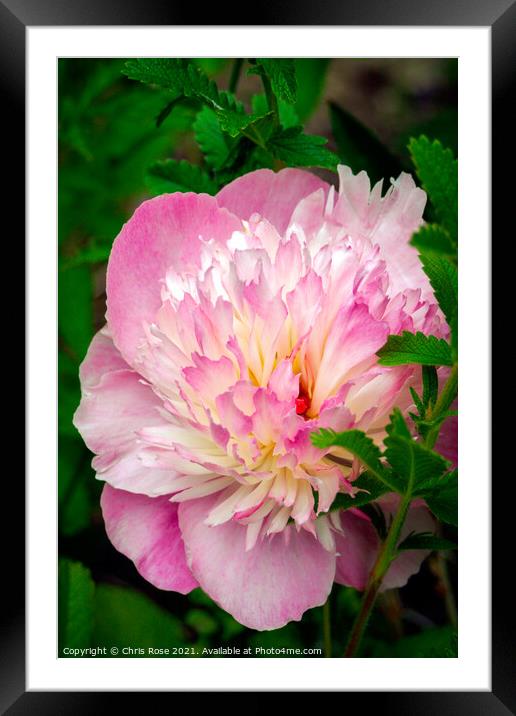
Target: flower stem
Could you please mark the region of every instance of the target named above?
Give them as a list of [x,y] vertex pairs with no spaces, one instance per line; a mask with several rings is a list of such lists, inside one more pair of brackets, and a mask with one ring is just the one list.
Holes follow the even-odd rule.
[[240,76],[241,69],[244,61],[243,58],[236,58],[233,65],[229,82],[229,92],[234,94],[237,88]]
[[273,114],[273,119],[275,126],[279,126],[279,109],[277,99],[274,93],[269,79],[265,73],[262,73],[261,76],[269,109]]
[[[360,645],[362,637],[370,617],[384,577],[395,557],[402,527],[406,518],[412,498],[415,474],[414,465],[414,457],[412,453],[412,461],[407,488],[392,522],[385,540],[382,545],[368,580],[362,599],[361,607],[353,625],[344,655],[346,657],[354,657]],[[443,415],[449,408],[457,394],[458,382],[458,367],[455,363],[431,413],[431,418],[435,419]],[[427,447],[432,448],[439,434],[438,429],[428,434],[424,442]]]
[[[434,406],[429,417],[433,420],[438,418],[448,410],[456,397],[458,388],[458,365],[456,362],[452,368],[447,380]],[[433,448],[439,434],[439,427],[430,430],[425,440],[426,447]]]
[[447,565],[442,553],[438,552],[436,556],[436,564],[437,572],[443,588],[445,605],[448,618],[454,629],[457,629],[457,625],[458,621],[457,616],[457,609],[449,577]]
[[323,633],[324,655],[326,658],[330,658],[332,654],[331,621],[331,592],[326,602],[323,607]]
[[411,475],[408,490],[402,499],[391,525],[386,538],[381,548],[371,573],[362,598],[361,607],[352,629],[344,655],[346,657],[353,657],[359,648],[364,631],[369,619],[384,577],[389,568],[391,563],[395,556],[396,550],[400,535],[412,497],[412,485],[414,469],[412,464]]

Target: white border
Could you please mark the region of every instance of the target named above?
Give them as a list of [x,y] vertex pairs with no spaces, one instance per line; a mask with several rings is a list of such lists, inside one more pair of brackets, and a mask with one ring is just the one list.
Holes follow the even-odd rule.
[[[490,28],[307,28],[263,27],[227,28],[115,27],[45,28],[27,28],[28,76],[28,381],[29,385],[27,515],[28,532],[27,613],[27,690],[215,690],[219,689],[464,690],[490,690],[490,432],[489,373],[490,157]],[[459,658],[451,659],[385,659],[266,659],[233,659],[230,666],[224,659],[115,659],[56,659],[56,461],[55,446],[56,384],[56,134],[56,58],[60,56],[219,56],[223,56],[410,57],[459,56],[460,256],[460,294],[461,414],[459,439],[461,471],[459,540],[461,545],[459,572]]]

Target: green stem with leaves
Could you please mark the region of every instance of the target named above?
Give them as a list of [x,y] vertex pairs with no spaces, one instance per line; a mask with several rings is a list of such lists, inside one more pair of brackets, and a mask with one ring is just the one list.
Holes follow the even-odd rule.
[[[396,555],[396,551],[402,529],[412,497],[412,479],[406,493],[402,499],[374,565],[364,592],[360,610],[355,620],[344,655],[346,657],[353,657],[356,653],[369,619],[384,577]],[[413,465],[411,474],[413,477]]]
[[[430,412],[429,420],[437,420],[443,416],[450,407],[457,395],[458,387],[458,365],[456,362],[452,367],[449,376],[435,404]],[[433,448],[438,437],[441,423],[438,423],[436,427],[431,429],[426,436],[425,441],[425,445],[430,448]]]
[[[389,529],[387,536],[381,547],[379,554],[369,577],[362,599],[361,607],[353,626],[346,648],[344,656],[351,657],[355,655],[361,642],[362,637],[368,622],[384,577],[397,554],[397,548],[403,526],[411,503],[414,484],[414,465],[412,461],[407,489],[402,498],[401,502]],[[430,419],[435,420],[443,416],[453,402],[457,394],[458,380],[458,365],[454,364],[446,382],[429,416]],[[439,433],[438,426],[427,434],[424,440],[425,447],[433,448]]]

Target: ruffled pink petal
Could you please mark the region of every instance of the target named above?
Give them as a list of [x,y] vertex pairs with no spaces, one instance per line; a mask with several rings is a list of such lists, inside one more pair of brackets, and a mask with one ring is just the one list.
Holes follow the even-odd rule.
[[114,345],[108,326],[106,324],[93,338],[91,342],[86,355],[78,370],[82,388],[90,388],[98,384],[104,374],[130,368]]
[[435,302],[433,292],[428,279],[422,268],[418,252],[409,242],[412,235],[422,223],[422,217],[426,201],[426,194],[415,185],[414,181],[410,175],[402,173],[396,181],[390,194],[384,201],[380,218],[371,239],[380,246],[382,257],[386,260],[389,271],[391,295],[412,288],[421,288],[423,299]]
[[216,197],[219,205],[226,208],[241,219],[248,220],[253,214],[258,213],[272,224],[281,235],[285,232],[295,208],[300,201],[319,189],[327,193],[329,189],[329,185],[311,173],[301,170],[288,168],[276,173],[268,169],[261,169],[250,173],[238,178],[223,188]]
[[122,229],[113,245],[107,272],[107,317],[115,343],[126,360],[133,365],[138,346],[144,335],[144,324],[152,322],[161,304],[161,289],[169,268],[187,272],[199,268],[202,243],[199,239],[225,242],[231,238],[232,233],[242,229],[240,221],[219,206],[214,198],[204,194],[178,193],[163,195],[142,203]]
[[[92,387],[84,387],[81,402],[74,415],[73,422],[90,450],[98,456],[92,462],[98,478],[107,481],[115,487],[134,492],[152,495],[170,493],[173,479],[177,475],[169,470],[146,467],[139,456],[141,446],[137,440],[137,433],[143,429],[164,424],[157,408],[162,404],[149,386],[143,384],[138,374],[129,369],[105,373]],[[100,364],[89,358],[90,352],[85,360],[98,368]],[[93,381],[93,372],[87,366],[87,371]],[[95,358],[95,347],[91,355]]]
[[375,320],[370,314],[366,306],[362,304],[353,304],[349,306],[344,306],[339,310],[331,328],[324,347],[324,353],[321,360],[312,397],[311,414],[316,414],[326,398],[331,397],[344,382],[352,377],[352,371],[358,367],[363,361],[374,357],[376,352],[386,341],[388,334],[388,325],[384,322]]
[[140,574],[149,582],[160,589],[175,591],[186,594],[198,586],[186,563],[184,544],[178,524],[177,505],[170,502],[167,497],[150,498],[145,496],[132,494],[106,485],[102,493],[101,504],[107,534],[114,547],[133,561]]
[[315,538],[305,530],[298,532],[290,525],[284,533],[258,540],[253,548],[246,552],[246,527],[233,521],[214,527],[205,524],[205,520],[218,498],[208,497],[180,504],[179,523],[185,544],[189,567],[205,592],[238,621],[248,627],[260,630],[278,629],[291,620],[299,621],[306,610],[324,604],[331,589],[335,571],[335,555],[323,548]]
[[335,582],[360,590],[364,589],[378,552],[379,546],[378,536],[371,522],[364,516],[357,515],[354,511],[347,510],[340,513],[340,520],[344,534],[336,532],[335,537],[337,557]]
[[[378,535],[370,520],[358,510],[348,510],[339,512],[343,533],[335,532],[337,559],[335,582],[360,590],[364,589],[379,552],[380,542]],[[394,560],[383,580],[382,590],[404,586],[412,575],[418,572],[422,563],[429,553],[425,550],[414,550],[404,552]],[[422,501],[413,501],[400,536],[400,543],[412,532],[435,532],[435,521]],[[394,494],[386,496],[378,501],[386,515],[391,517],[399,504],[399,496]]]

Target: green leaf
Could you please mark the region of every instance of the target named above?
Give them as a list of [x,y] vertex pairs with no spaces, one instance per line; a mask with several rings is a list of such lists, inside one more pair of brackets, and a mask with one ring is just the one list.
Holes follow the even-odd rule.
[[391,417],[391,421],[386,429],[388,434],[384,441],[386,449],[385,456],[395,473],[402,479],[404,489],[411,487],[412,491],[417,491],[418,487],[432,479],[440,477],[448,468],[449,464],[442,456],[412,438],[401,413],[399,409],[395,409]]
[[326,138],[314,135],[303,134],[301,126],[278,130],[270,137],[267,143],[267,147],[274,157],[283,161],[289,166],[307,166],[325,168],[334,170],[338,164],[339,158],[324,146],[327,142]]
[[387,434],[393,437],[395,436],[404,438],[408,440],[412,440],[412,435],[402,414],[400,408],[394,408],[393,412],[390,417],[390,421],[386,428]]
[[[278,107],[281,126],[285,129],[299,125],[299,118],[293,105],[289,104],[282,100],[278,100]],[[251,103],[253,114],[259,116],[264,116],[269,112],[266,94],[257,94],[252,96]]]
[[59,560],[58,577],[58,643],[59,653],[61,657],[63,648],[88,648],[91,643],[93,624],[95,586],[91,576],[90,570],[80,563],[62,558]]
[[300,121],[304,123],[308,120],[318,106],[323,92],[328,68],[331,60],[327,58],[295,58],[295,63],[297,83],[297,99],[295,105],[295,109]]
[[352,169],[355,174],[365,169],[373,183],[381,179],[399,176],[402,168],[399,162],[372,132],[348,112],[330,101],[329,107],[330,117],[333,134],[341,161]]
[[361,507],[377,499],[392,489],[378,479],[369,471],[365,471],[359,475],[357,479],[353,482],[353,487],[360,490],[353,498],[350,494],[338,493],[334,501],[331,506],[330,511],[341,509],[345,510],[354,507]]
[[447,259],[439,256],[424,253],[420,257],[422,262],[423,268],[429,279],[440,307],[444,314],[449,325],[451,326],[457,315],[458,299],[458,272],[456,267]]
[[423,494],[428,506],[435,516],[443,522],[457,526],[458,522],[458,474],[457,470],[453,470],[445,475],[439,480],[434,481],[431,488]]
[[129,60],[125,65],[124,73],[130,78],[144,83],[157,85],[172,92],[175,98],[182,96],[195,99],[211,107],[215,112],[222,129],[234,137],[259,118],[245,113],[243,106],[231,93],[219,89],[214,81],[209,79],[198,66],[184,59],[173,59],[147,58],[141,59]]
[[418,394],[413,387],[409,387],[410,394],[418,411],[418,417],[424,417],[425,413],[425,407],[420,396]]
[[95,599],[95,623],[93,636],[95,645],[110,647],[116,647],[120,650],[117,656],[138,656],[138,654],[121,654],[121,648],[129,646],[136,648],[169,648],[187,645],[185,630],[180,619],[165,611],[143,594],[133,589],[109,584],[97,584]]
[[425,254],[430,253],[452,257],[456,256],[456,249],[447,230],[437,224],[424,224],[412,237],[410,243],[421,252]]
[[169,160],[159,161],[150,166],[145,178],[146,184],[150,190],[155,195],[176,192],[189,192],[215,194],[217,190],[217,185],[212,180],[207,173],[197,166],[189,163],[185,160],[181,160],[167,159]]
[[129,60],[126,62],[122,72],[130,79],[136,80],[146,84],[152,84],[175,92],[177,95],[182,94],[182,90],[184,83],[184,75],[188,66],[188,60],[164,58],[141,58]]
[[[265,71],[270,80],[275,95],[279,98],[290,104],[295,103],[297,90],[296,71],[295,63],[293,59],[283,59],[261,58],[257,61]],[[252,68],[250,72],[255,73],[257,68]]]
[[437,140],[431,141],[423,135],[416,139],[412,138],[409,144],[409,149],[419,178],[432,203],[437,217],[449,234],[453,243],[457,245],[458,213],[458,163],[454,158],[451,150],[443,148],[442,144]]
[[448,550],[452,550],[457,549],[457,545],[453,542],[444,538],[439,537],[431,533],[412,533],[405,538],[397,547],[397,551],[416,550],[429,550],[433,551]]
[[217,116],[213,110],[208,107],[204,107],[197,115],[193,127],[196,141],[204,155],[207,164],[216,171],[220,170],[227,162],[236,140],[232,139],[222,131]]
[[380,365],[392,366],[410,364],[417,364],[433,366],[453,366],[453,359],[450,347],[447,342],[432,335],[427,336],[420,332],[413,334],[405,330],[401,335],[390,335],[386,343],[377,353]]
[[376,444],[362,431],[354,429],[338,433],[330,429],[322,428],[317,432],[313,432],[310,436],[312,444],[316,447],[324,449],[334,446],[341,447],[359,459],[374,476],[392,490],[397,490],[390,478],[390,473],[384,466],[381,461],[382,454]]

